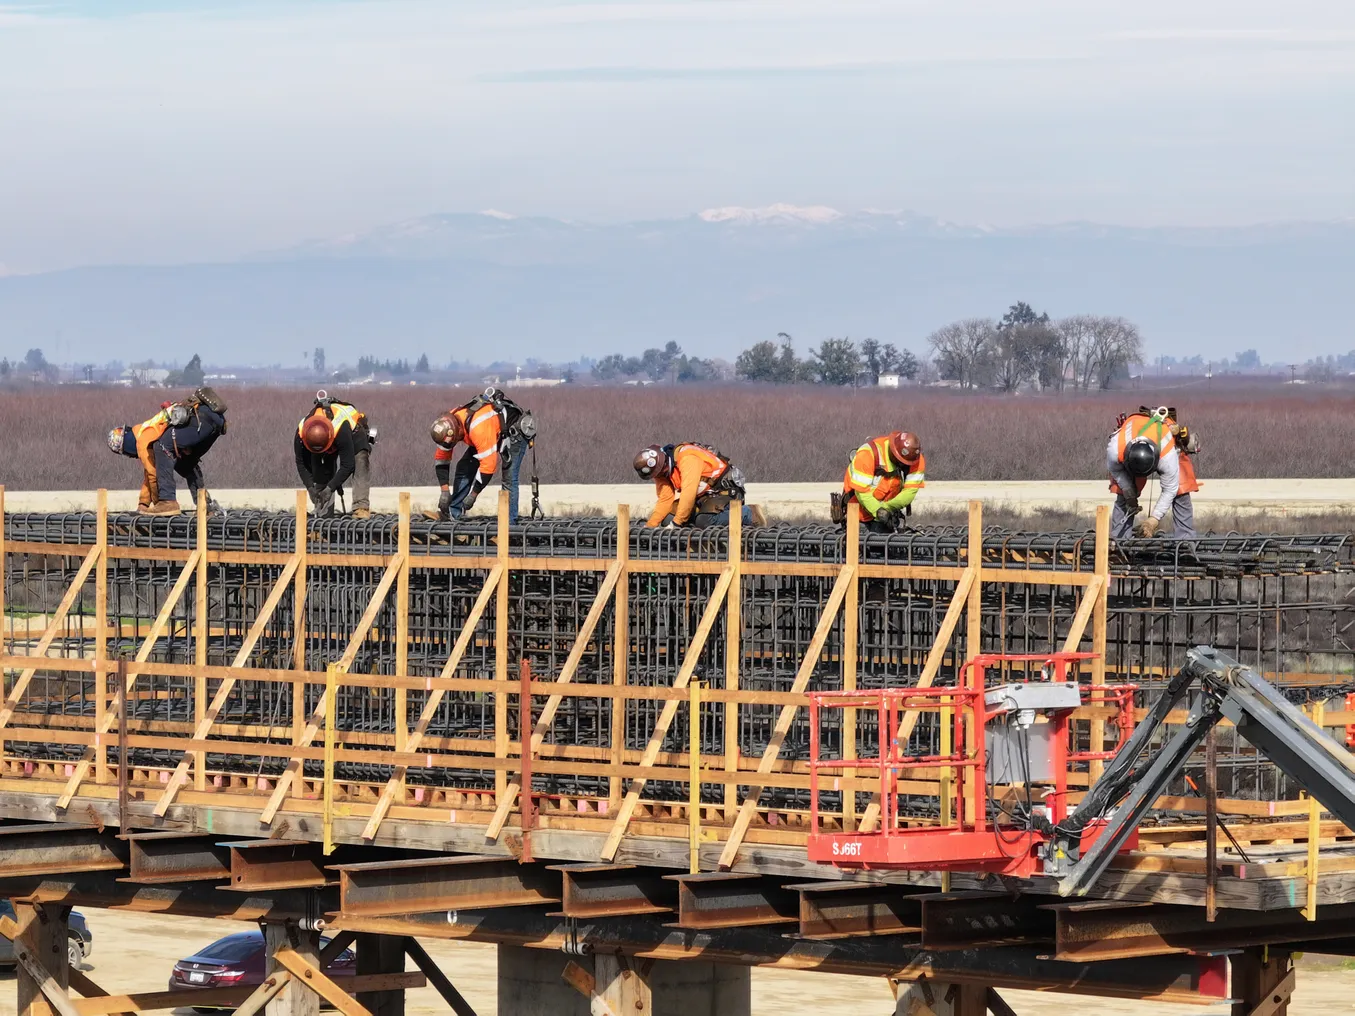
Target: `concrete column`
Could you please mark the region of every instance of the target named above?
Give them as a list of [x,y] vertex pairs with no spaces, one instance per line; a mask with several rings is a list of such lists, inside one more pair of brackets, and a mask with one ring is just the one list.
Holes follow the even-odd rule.
[[[1235,1000],[1231,1011],[1234,1016],[1248,1016],[1265,1001],[1287,997],[1291,990],[1284,983],[1293,971],[1292,954],[1274,949],[1250,949],[1230,957],[1231,982],[1230,993]],[[1284,1001],[1271,1010],[1272,1016],[1286,1016],[1289,1011],[1288,1002]]]
[[[594,974],[593,996],[605,1002],[616,1016],[751,1016],[751,984],[748,968],[697,961],[637,961],[631,957],[599,956],[574,958],[577,963]],[[591,1016],[593,1001],[561,978],[569,957],[557,951],[503,945],[499,947],[498,980],[498,1011],[516,1016]]]
[[923,978],[918,981],[900,988],[894,1016],[987,1016],[987,990],[984,986],[952,983]]
[[[63,990],[67,988],[69,975],[67,944],[69,907],[28,904],[14,901],[15,918],[20,930],[14,944],[16,960],[21,953],[29,957],[34,964],[47,972],[53,982]],[[19,961],[16,970],[18,1016],[49,1016],[53,1011],[42,992],[39,979]]]
[[[273,959],[276,951],[289,946],[301,957],[315,966],[319,967],[320,935],[318,931],[304,931],[294,924],[270,923],[264,925],[266,952],[266,975],[284,968]],[[320,997],[310,988],[294,977],[266,1007],[266,1016],[320,1016]]]
[[[355,939],[356,971],[357,975],[399,973],[405,970],[404,938],[399,936],[372,934],[358,934]],[[359,992],[356,999],[375,1016],[405,1016],[405,994],[403,990]]]

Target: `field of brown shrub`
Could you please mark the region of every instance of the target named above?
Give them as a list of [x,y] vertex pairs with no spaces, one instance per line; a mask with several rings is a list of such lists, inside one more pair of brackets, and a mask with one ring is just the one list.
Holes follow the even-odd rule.
[[[1293,388],[1276,383],[1228,386],[1070,396],[1001,396],[930,390],[840,390],[811,387],[599,388],[528,389],[512,394],[540,420],[538,452],[543,483],[633,482],[630,463],[639,446],[691,439],[716,445],[742,467],[750,481],[828,481],[840,479],[848,454],[861,440],[897,427],[920,434],[932,480],[1094,479],[1104,475],[1103,447],[1118,412],[1145,403],[1171,403],[1203,439],[1197,465],[1201,477],[1338,477],[1351,475],[1355,441],[1355,388],[1333,386]],[[0,482],[18,491],[133,487],[138,481],[136,463],[109,453],[104,440],[109,427],[150,417],[167,392],[72,387],[0,391]],[[310,390],[225,389],[230,429],[203,464],[209,484],[220,488],[296,486],[291,443],[297,422],[312,404]],[[372,461],[373,483],[382,486],[431,485],[434,481],[429,425],[440,411],[468,400],[473,390],[421,387],[354,388],[345,393],[379,426],[380,439]]]

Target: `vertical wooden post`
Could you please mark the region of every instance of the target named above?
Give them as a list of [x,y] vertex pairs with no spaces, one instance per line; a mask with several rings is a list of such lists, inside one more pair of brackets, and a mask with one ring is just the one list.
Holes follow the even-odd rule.
[[[968,565],[975,571],[966,606],[966,663],[981,653],[982,619],[981,615],[982,585],[981,581],[983,512],[982,501],[969,501],[968,524]],[[971,816],[983,816],[986,812],[986,788],[977,786],[972,768],[965,768],[963,778],[972,806],[968,811]],[[983,731],[974,730],[973,713],[967,710],[964,719],[965,740],[968,751],[983,751]],[[972,688],[978,681],[977,668],[970,668],[969,679]]]
[[[1110,584],[1109,563],[1110,529],[1110,505],[1099,505],[1096,512],[1095,531],[1095,555],[1094,560],[1095,574],[1101,576],[1103,580],[1098,591],[1096,604],[1093,611],[1093,638],[1092,651],[1097,654],[1092,664],[1092,683],[1096,685],[1106,684],[1107,660],[1108,597]],[[1090,720],[1090,751],[1104,751],[1105,733],[1105,722],[1099,713]],[[1105,765],[1100,759],[1089,762],[1089,779],[1093,784],[1102,774]]]
[[[859,611],[860,579],[855,576],[845,593],[844,602],[843,647],[842,654],[843,690],[850,692],[857,690],[858,673]],[[846,536],[846,565],[855,568],[859,563],[860,531],[860,508],[854,498],[847,507]],[[843,759],[857,758],[857,709],[849,707],[843,710]],[[855,828],[856,820],[855,810],[856,798],[855,791],[843,789],[843,829],[848,832]],[[856,777],[856,770],[847,770],[848,775]]]
[[[6,610],[6,564],[7,552],[5,530],[5,486],[0,484],[0,626],[0,654],[8,654],[9,622]],[[0,693],[5,690],[0,686]]]
[[[304,931],[294,925],[267,922],[263,927],[266,947],[266,976],[284,969],[274,957],[279,950],[290,947],[302,958],[314,966],[319,967],[320,937],[319,931]],[[267,1006],[266,1016],[320,1016],[320,997],[300,977],[293,977]]]
[[[358,934],[355,941],[356,972],[359,976],[401,973],[405,968],[405,938],[393,935]],[[385,991],[361,992],[356,995],[358,1003],[364,1007],[374,1016],[405,1016],[405,991],[398,989]]]
[[[204,670],[208,660],[209,619],[208,600],[207,543],[207,491],[199,488],[196,509],[196,543],[199,553],[195,576],[194,623],[195,659],[194,692],[194,724],[196,729],[205,720],[208,701],[207,679]],[[193,753],[194,788],[200,791],[206,788],[206,751],[200,750]]]
[[[410,543],[410,494],[402,491],[399,496],[398,551],[403,560],[397,578],[396,615],[396,675],[402,678],[408,676],[410,569],[409,559]],[[395,718],[394,735],[396,752],[404,752],[408,739],[408,720],[407,689],[398,686],[395,690]]]
[[[617,559],[622,562],[622,572],[618,580],[614,594],[613,683],[615,688],[624,688],[627,682],[630,648],[628,624],[629,564],[629,540],[630,526],[629,505],[619,504],[617,508]],[[620,766],[624,759],[626,702],[618,693],[611,701],[611,746],[610,761],[613,766]],[[621,777],[614,776],[609,779],[609,810],[618,806],[621,800]]]
[[519,751],[521,764],[519,800],[522,843],[521,863],[530,863],[534,860],[531,845],[531,832],[535,824],[535,803],[533,794],[532,753],[534,724],[532,704],[531,680],[532,674],[529,660],[524,657],[520,659],[519,672],[520,685],[519,700]]
[[1214,731],[1210,730],[1206,735],[1204,780],[1205,784],[1205,807],[1206,811],[1205,852],[1206,875],[1205,898],[1206,921],[1211,923],[1216,920],[1217,912],[1216,885],[1217,885],[1217,748]]
[[[96,538],[99,549],[99,561],[96,567],[96,622],[94,688],[95,712],[95,782],[100,785],[108,782],[106,741],[104,735],[97,733],[103,729],[107,709],[108,677],[107,665],[108,601],[107,538],[108,531],[107,508],[107,489],[100,488],[96,495],[97,534]],[[0,574],[0,585],[3,578]]]
[[702,682],[694,679],[689,685],[689,788],[688,809],[689,839],[689,871],[694,874],[700,872],[699,846],[701,821],[700,780],[701,757],[700,716],[700,693]]
[[328,855],[333,852],[334,782],[335,757],[337,726],[337,684],[338,666],[332,663],[327,666],[325,690],[325,720],[323,776],[323,854]]
[[[725,686],[728,691],[738,691],[741,656],[741,571],[742,549],[742,501],[734,500],[730,505],[728,560],[733,576],[726,598],[725,641]],[[727,772],[734,772],[737,768],[739,753],[738,731],[739,709],[737,702],[729,701],[725,706],[724,729],[724,767]],[[727,817],[732,820],[738,809],[737,785],[727,783],[724,789],[724,806]]]
[[[1320,857],[1320,822],[1322,807],[1319,801],[1309,793],[1307,860],[1306,881],[1306,904],[1303,912],[1306,920],[1314,922],[1317,918],[1317,897]],[[1324,702],[1317,701],[1312,704],[1312,718],[1315,725],[1322,729],[1324,721]]]
[[652,1016],[653,1010],[652,992],[647,978],[635,965],[632,959],[620,953],[597,952],[594,961],[595,976],[593,999],[594,1003],[601,1002],[601,1008],[594,1004],[591,1012],[607,1012],[628,1016]]
[[[501,571],[496,597],[495,678],[501,685],[495,696],[495,758],[507,758],[509,741],[507,725],[508,709],[508,692],[504,690],[509,679],[508,656],[510,594],[508,565],[509,551],[509,496],[507,490],[500,489],[497,516],[497,556]],[[496,802],[502,803],[507,783],[507,772],[500,767],[495,774]]]
[[58,988],[65,992],[69,985],[69,972],[67,947],[68,921],[65,907],[26,903],[15,900],[14,907],[19,933],[14,942],[14,951],[16,960],[17,1016],[51,1016],[53,1008],[43,993],[37,972],[45,971]]
[[[303,673],[308,665],[306,648],[308,633],[306,618],[308,531],[307,492],[299,489],[296,493],[295,520],[295,546],[299,563],[293,579],[293,605],[294,619],[293,642],[293,669]],[[306,684],[303,679],[292,683],[292,735],[294,744],[301,745],[307,720],[306,699]],[[291,795],[294,799],[305,795],[304,769],[292,782]]]

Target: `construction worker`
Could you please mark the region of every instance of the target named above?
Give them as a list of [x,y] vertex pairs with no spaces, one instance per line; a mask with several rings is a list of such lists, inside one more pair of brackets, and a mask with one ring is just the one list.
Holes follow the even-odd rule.
[[925,460],[918,437],[914,433],[895,431],[868,441],[857,448],[845,472],[843,492],[832,497],[832,518],[839,524],[845,521],[847,505],[854,499],[860,507],[861,517],[869,530],[876,532],[894,532],[900,527],[917,494],[925,485]]
[[[537,433],[534,415],[509,399],[502,390],[491,386],[466,404],[446,412],[436,419],[429,430],[435,445],[435,471],[440,488],[439,519],[458,519],[471,510],[481,492],[491,481],[502,463],[502,483],[509,493],[509,521],[515,523],[519,518],[519,479],[523,460]],[[454,476],[451,464],[456,446],[465,441],[466,449],[456,464]]]
[[[730,502],[746,498],[743,473],[715,448],[691,441],[664,446],[652,445],[638,452],[633,465],[640,479],[654,481],[658,501],[647,522],[648,529],[666,524],[679,527],[691,525],[700,527],[729,524]],[[767,522],[760,507],[744,504],[741,515],[744,524],[763,526]]]
[[[1142,406],[1139,411],[1124,416],[1107,443],[1107,465],[1116,502],[1111,517],[1111,537],[1117,540],[1127,539],[1132,533],[1145,537],[1156,536],[1166,513],[1172,509],[1180,491],[1181,481],[1180,461],[1174,432],[1177,428],[1166,406],[1151,410]],[[1135,524],[1134,518],[1142,513],[1139,497],[1148,480],[1155,476],[1159,479],[1160,493],[1154,507]],[[1193,531],[1193,516],[1184,520]]]
[[366,416],[349,403],[331,397],[323,390],[318,392],[311,411],[299,422],[294,442],[294,455],[298,474],[314,505],[317,517],[333,515],[336,494],[342,494],[344,483],[353,478],[352,518],[363,519],[370,517],[370,454],[378,433]]
[[[117,427],[109,431],[107,440],[110,451],[140,460],[143,470],[143,480],[138,498],[138,513],[152,515],[175,515],[180,513],[175,476],[183,477],[187,482],[194,502],[205,487],[200,462],[219,436],[226,432],[225,403],[210,386],[203,386],[182,401],[162,404],[160,411],[142,424]],[[220,507],[208,497],[208,511],[217,511]]]

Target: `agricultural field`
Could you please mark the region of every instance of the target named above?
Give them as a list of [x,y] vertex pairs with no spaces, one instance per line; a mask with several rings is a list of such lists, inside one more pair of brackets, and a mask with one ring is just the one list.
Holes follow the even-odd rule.
[[[1197,466],[1202,478],[1344,477],[1352,475],[1355,440],[1355,385],[1291,387],[1274,380],[1175,388],[1061,396],[1008,396],[932,390],[864,390],[750,386],[654,388],[578,387],[509,391],[541,421],[538,453],[542,483],[612,483],[633,481],[630,463],[639,446],[696,439],[720,447],[755,482],[835,481],[840,478],[850,449],[865,438],[897,427],[917,431],[923,442],[930,480],[1090,480],[1104,476],[1103,447],[1118,412],[1146,403],[1172,404],[1203,439]],[[6,438],[0,480],[12,490],[64,490],[136,486],[137,464],[107,452],[107,428],[148,418],[170,391],[67,387],[0,391],[0,431]],[[224,389],[230,429],[204,463],[209,485],[218,488],[290,488],[296,486],[291,436],[314,396],[310,390]],[[335,389],[333,395],[350,398],[379,426],[380,438],[373,460],[373,483],[380,486],[426,486],[434,482],[428,425],[442,411],[470,399],[473,388],[403,387]]]

